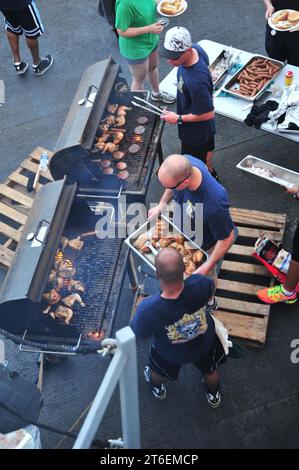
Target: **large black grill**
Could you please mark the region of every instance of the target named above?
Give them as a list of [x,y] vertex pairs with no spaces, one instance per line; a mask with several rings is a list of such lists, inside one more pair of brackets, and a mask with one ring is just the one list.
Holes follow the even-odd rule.
[[[161,138],[164,124],[157,115],[133,106],[131,102],[135,94],[144,99],[148,97],[148,92],[130,92],[127,84],[120,75],[121,71],[118,65],[110,59],[106,61],[96,63],[85,72],[57,143],[54,154],[50,163],[50,170],[54,180],[59,180],[66,175],[70,183],[78,183],[80,193],[85,194],[106,194],[107,188],[114,189],[116,193],[121,189],[123,194],[129,196],[131,201],[144,200],[148,189],[157,153],[162,162]],[[99,137],[104,133],[99,127],[108,115],[113,116],[108,110],[108,104],[115,104],[130,107],[125,116],[125,124],[120,126],[111,125],[109,129],[111,143],[114,129],[124,130],[125,137],[120,144],[119,150],[124,152],[125,156],[119,160],[114,160],[112,152],[98,150],[95,146]],[[115,164],[122,162],[126,163],[129,176],[125,179],[118,179],[119,171]],[[134,134],[135,128],[140,125],[137,120],[141,117],[146,117],[147,121],[143,126],[145,131],[142,135]],[[109,160],[113,175],[107,176],[101,165],[102,160]],[[138,144],[141,149],[136,153],[129,153],[129,146],[134,143]]]

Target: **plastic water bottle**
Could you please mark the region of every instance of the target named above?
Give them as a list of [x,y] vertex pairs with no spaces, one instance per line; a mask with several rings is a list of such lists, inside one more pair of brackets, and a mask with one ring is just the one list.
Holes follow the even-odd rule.
[[47,171],[48,167],[49,160],[48,156],[46,152],[43,152],[40,157],[40,164],[39,162],[40,170],[43,172]]

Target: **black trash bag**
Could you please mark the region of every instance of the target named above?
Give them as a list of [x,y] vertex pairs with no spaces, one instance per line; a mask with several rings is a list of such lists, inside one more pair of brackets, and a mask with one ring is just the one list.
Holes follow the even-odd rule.
[[41,392],[36,385],[21,377],[17,372],[11,371],[4,364],[0,364],[0,433],[4,434],[15,431],[37,422],[42,404]]

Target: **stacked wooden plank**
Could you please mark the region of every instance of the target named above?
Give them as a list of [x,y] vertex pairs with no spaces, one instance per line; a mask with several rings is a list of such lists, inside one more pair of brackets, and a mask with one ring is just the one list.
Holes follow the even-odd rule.
[[[38,146],[20,165],[14,172],[10,174],[5,182],[0,185],[0,235],[1,239],[0,244],[0,266],[6,269],[10,266],[16,247],[22,233],[23,227],[26,222],[28,214],[32,206],[36,191],[28,192],[27,187],[29,178],[33,179],[38,170],[40,156],[42,152],[46,151],[51,159],[52,152]],[[37,186],[38,191],[46,181],[53,181],[49,171],[42,173],[40,182]]]

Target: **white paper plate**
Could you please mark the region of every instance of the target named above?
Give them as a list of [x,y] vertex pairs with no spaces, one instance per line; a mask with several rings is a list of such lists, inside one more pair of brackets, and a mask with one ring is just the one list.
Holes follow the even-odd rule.
[[276,12],[268,19],[268,23],[271,28],[277,31],[283,32],[286,31],[286,32],[291,30],[296,26],[298,25],[299,21],[295,24],[291,25],[287,28],[283,29],[278,26],[281,25],[286,24],[289,22],[287,21],[283,21],[276,24],[273,23],[273,19],[275,19],[277,15],[278,15],[282,12],[280,11],[288,11],[289,13],[296,12],[296,10],[288,9],[283,9],[285,10],[280,10]]
[[168,3],[172,3],[175,1],[173,0],[162,0],[157,6],[157,10],[160,15],[171,18],[174,17],[180,16],[181,14],[185,12],[188,6],[187,2],[185,0],[181,0],[182,7],[183,7],[181,11],[173,15],[166,14],[161,11],[161,6],[165,1]]

